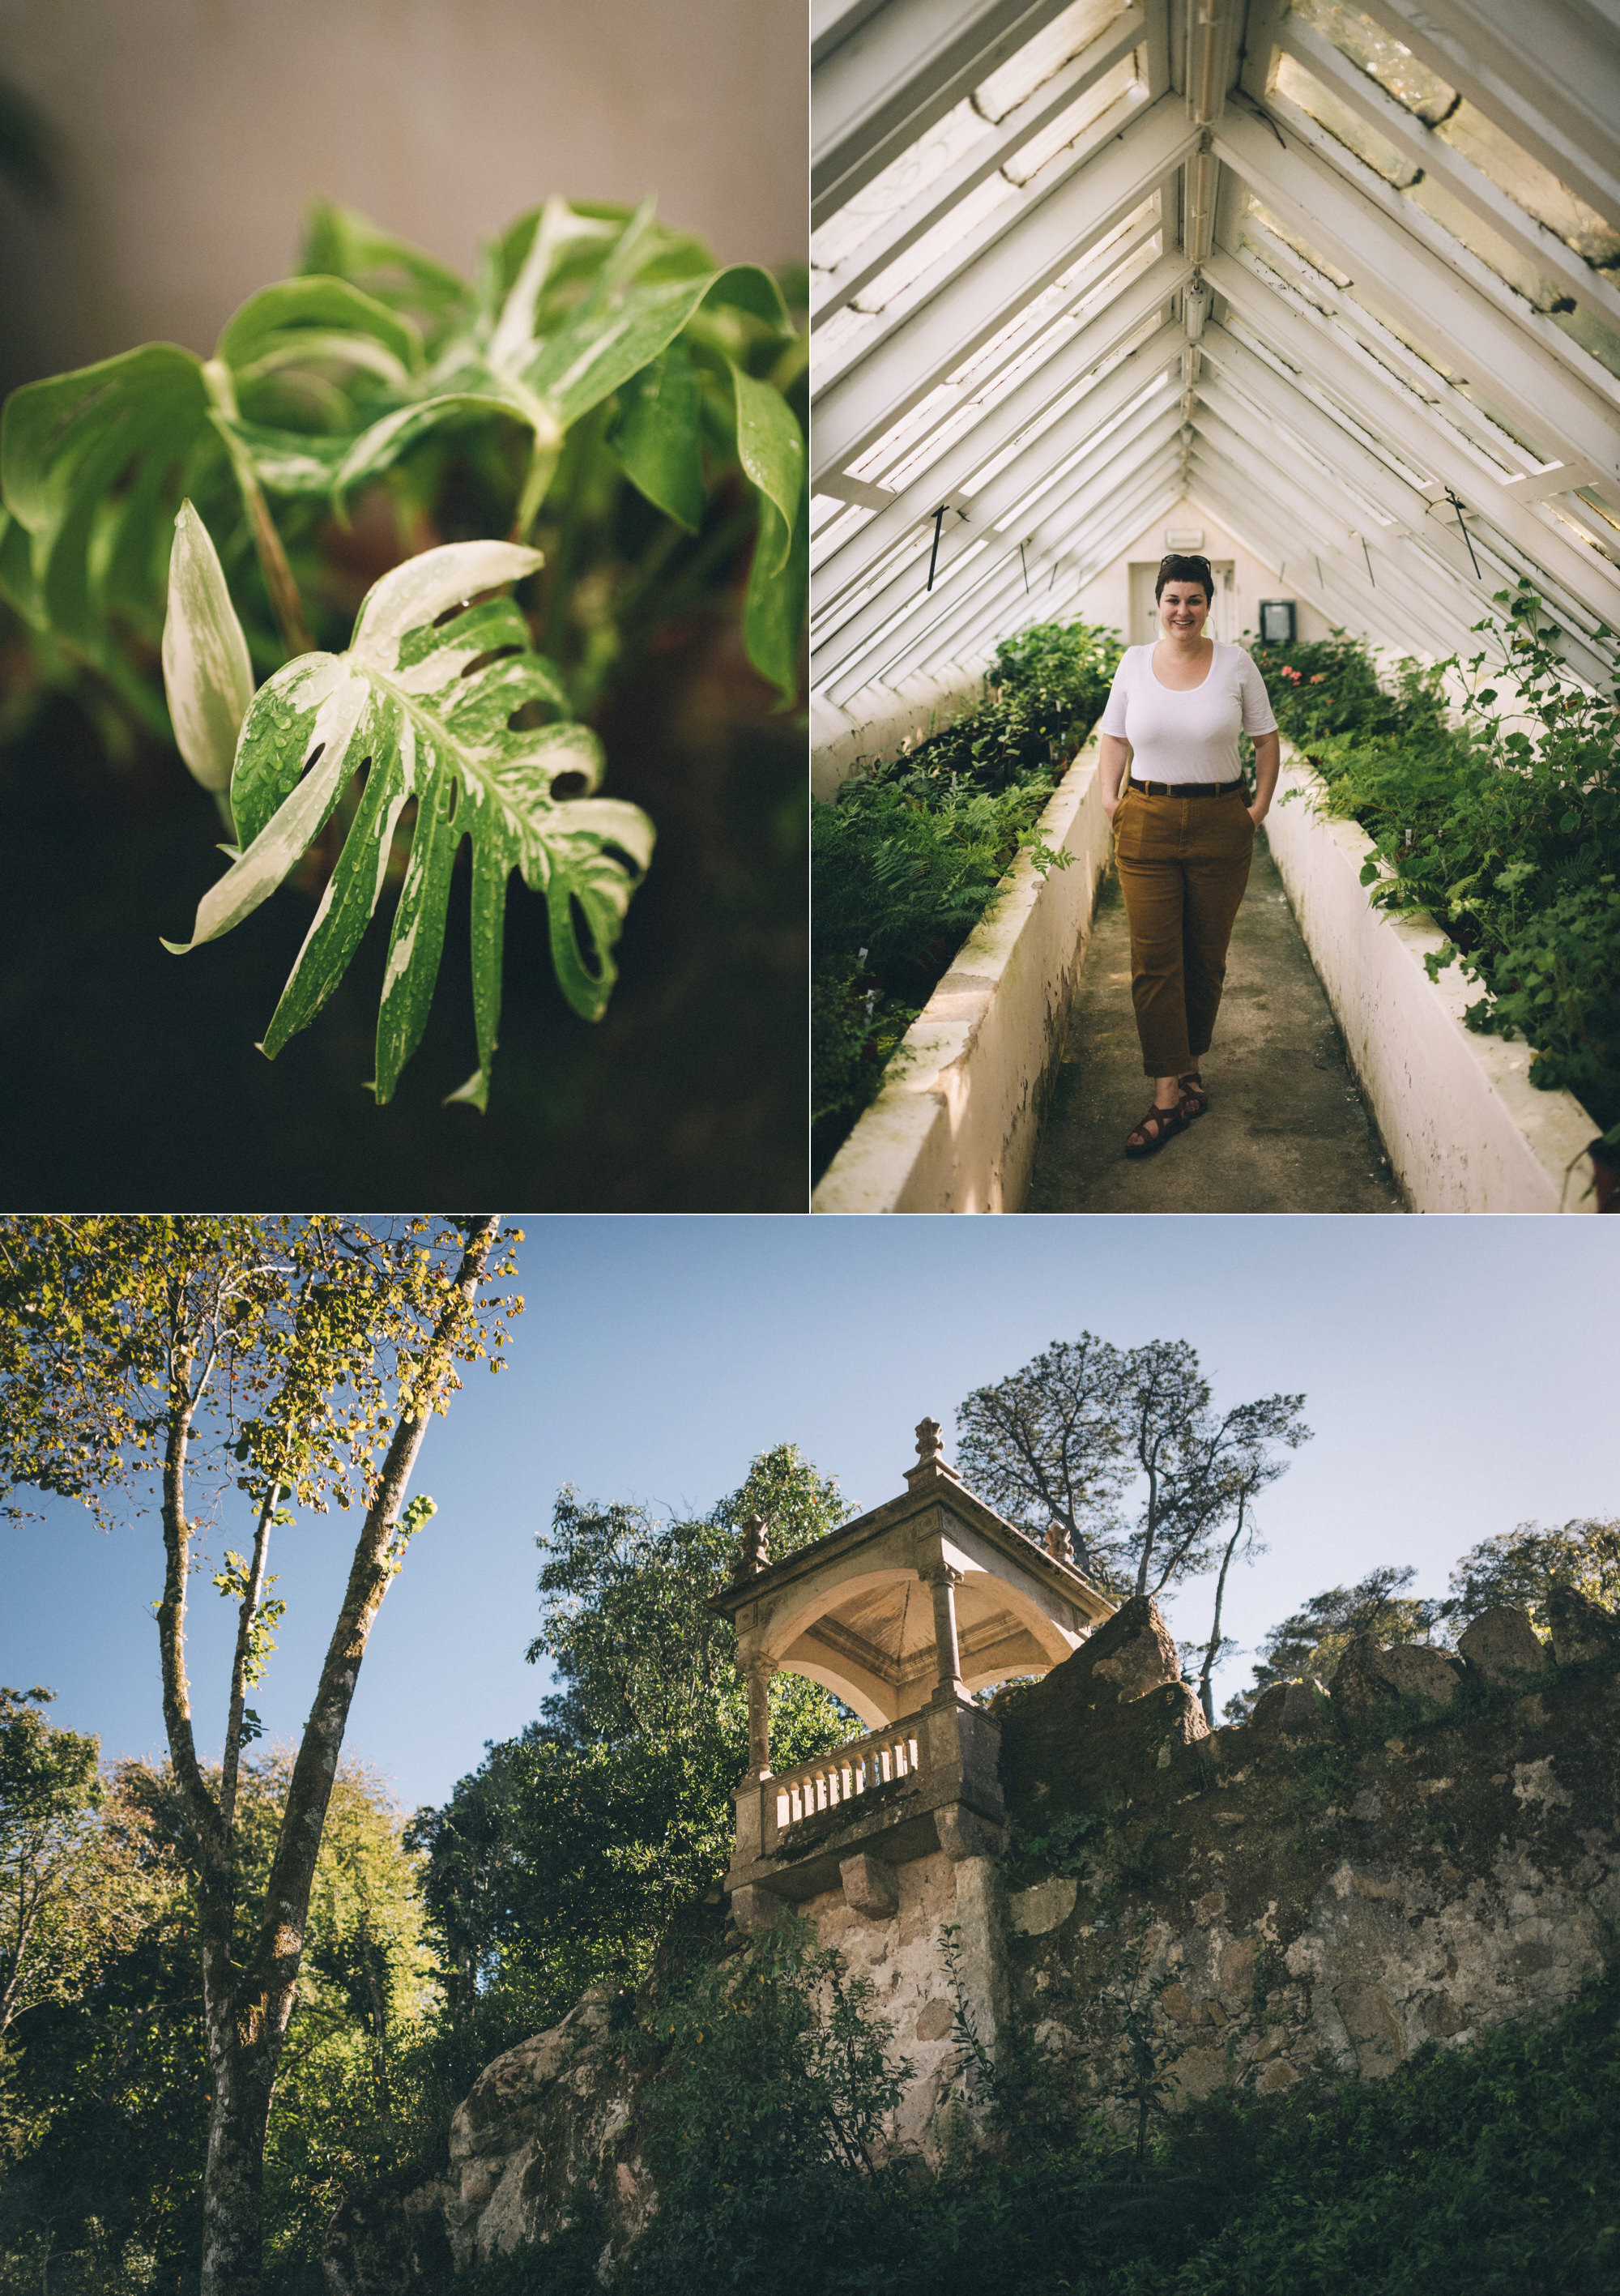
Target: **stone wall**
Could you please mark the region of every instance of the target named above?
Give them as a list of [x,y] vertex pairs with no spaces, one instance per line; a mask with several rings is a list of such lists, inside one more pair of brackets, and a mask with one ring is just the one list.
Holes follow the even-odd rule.
[[1312,2074],[1382,2079],[1429,2039],[1457,2046],[1512,2017],[1550,2014],[1612,1956],[1620,1919],[1620,1828],[1617,1824],[1616,1624],[1574,1597],[1554,1612],[1554,1664],[1519,1612],[1494,1612],[1464,1636],[1460,1653],[1354,1645],[1327,1693],[1306,1684],[1268,1691],[1248,1726],[1208,1732],[1176,1676],[1127,1695],[1097,1694],[1097,1677],[1133,1658],[1139,1682],[1167,1644],[1148,1605],[1129,1604],[1063,1668],[1006,1706],[1002,1734],[1014,1841],[1004,1866],[1010,2027],[1082,2098],[1099,2099],[1124,2124],[1132,2113],[1127,2032],[1147,2036],[1170,2109],[1229,2087],[1273,2094]]
[[[985,2084],[964,2082],[953,2027],[962,2007],[1008,2082],[1040,2081],[1055,2104],[1133,2127],[1143,2091],[1171,2112],[1225,2088],[1271,2096],[1309,2079],[1383,2079],[1427,2042],[1454,2047],[1510,2019],[1550,2016],[1613,1956],[1620,1930],[1620,1829],[1616,1721],[1620,1704],[1620,1621],[1575,1596],[1554,1599],[1550,1652],[1519,1611],[1493,1611],[1463,1636],[1458,1652],[1353,1644],[1328,1692],[1307,1683],[1267,1691],[1247,1726],[1209,1730],[1153,1603],[1129,1602],[1058,1669],[996,1702],[1010,1828],[1000,1857],[913,1858],[884,1883],[823,1892],[798,1908],[877,1988],[878,2005],[914,2070],[892,2134],[897,2147],[937,2159],[952,2107],[986,2114]],[[455,2267],[562,2231],[591,2192],[609,2247],[622,2253],[655,2203],[637,2144],[634,2086],[608,1997],[590,1996],[563,2023],[487,2067],[455,2118],[446,2172],[405,2195],[365,2195],[335,2226],[326,2263],[331,2296],[397,2296],[440,2285],[446,2251]],[[688,1914],[683,1929],[718,1956],[742,1947],[721,1906]]]

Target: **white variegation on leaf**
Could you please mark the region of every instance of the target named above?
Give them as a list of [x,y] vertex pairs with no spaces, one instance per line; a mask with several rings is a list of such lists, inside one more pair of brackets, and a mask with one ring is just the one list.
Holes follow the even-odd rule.
[[220,561],[206,526],[187,498],[176,517],[168,580],[168,605],[161,647],[164,680],[176,745],[187,767],[200,784],[222,799],[230,782],[240,729],[254,690],[246,638],[230,598]]
[[[394,917],[378,1023],[375,1091],[386,1102],[426,1024],[440,958],[452,866],[463,836],[472,844],[471,966],[480,1070],[462,1095],[483,1103],[498,1029],[505,885],[513,867],[548,900],[553,957],[563,994],[585,1019],[601,1017],[617,975],[612,955],[630,897],[650,862],[655,832],[638,807],[591,796],[601,775],[601,752],[594,734],[562,717],[537,730],[514,730],[511,719],[536,701],[565,714],[569,701],[556,669],[531,650],[528,627],[512,600],[483,595],[539,568],[539,553],[506,542],[446,545],[407,561],[377,583],[363,603],[347,654],[304,654],[285,664],[255,696],[241,727],[230,791],[243,851],[200,903],[191,946],[218,937],[253,911],[293,868],[362,767],[365,778],[343,848],[263,1041],[269,1057],[318,1013],[350,962],[382,891],[393,836],[408,804],[416,808],[408,863]],[[565,777],[579,794],[559,797],[556,784]]]

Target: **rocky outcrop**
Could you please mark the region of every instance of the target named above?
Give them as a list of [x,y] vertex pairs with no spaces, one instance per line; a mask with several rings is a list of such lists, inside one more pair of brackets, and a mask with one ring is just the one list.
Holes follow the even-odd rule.
[[[991,1706],[1002,1726],[1002,1770],[1004,1790],[1033,1808],[1044,1800],[1055,1778],[1063,1777],[1070,1807],[1102,1811],[1116,1806],[1129,1794],[1131,1780],[1144,1762],[1157,1763],[1167,1748],[1184,1748],[1209,1735],[1208,1725],[1194,1692],[1182,1679],[1176,1645],[1151,1598],[1128,1600],[1062,1664],[1037,1681],[996,1698]],[[1074,1763],[1073,1750],[1083,1742],[1088,1754],[1082,1772]]]
[[1060,1840],[1062,1814],[1098,1808],[1092,1731],[1080,1727],[1062,1752],[1043,1732],[1043,1792],[1035,1792],[1023,1735],[1043,1685],[1007,1715],[1020,1787],[1010,1799],[1016,1849],[1007,1866],[1010,2010],[1053,2068],[1127,2124],[1144,2037],[1173,2104],[1235,2087],[1272,2095],[1310,2077],[1383,2078],[1428,2041],[1456,2045],[1510,2018],[1551,2013],[1599,1969],[1620,1915],[1620,1823],[1617,1818],[1620,1636],[1610,1615],[1575,1597],[1553,1613],[1555,1667],[1522,1612],[1490,1614],[1457,1656],[1417,1646],[1352,1645],[1326,1698],[1314,1685],[1268,1691],[1247,1727],[1222,1729],[1117,1779],[1109,1825],[1079,1834],[1078,1872],[1060,1885],[1016,1852],[1017,1839]]
[[[1037,2062],[1083,2120],[1099,2110],[1133,2125],[1143,2079],[1171,2111],[1225,2088],[1273,2095],[1310,2079],[1383,2079],[1428,2042],[1454,2046],[1510,2019],[1552,2014],[1598,1969],[1620,1923],[1620,1621],[1580,1596],[1550,1602],[1550,1656],[1523,1612],[1500,1609],[1474,1622],[1455,1655],[1418,1645],[1353,1644],[1331,1683],[1280,1684],[1261,1697],[1248,1725],[1210,1732],[1152,1602],[1128,1603],[1060,1667],[995,1702],[1010,1839],[995,1856],[974,1843],[888,1864],[870,1852],[848,1858],[839,1883],[797,1907],[871,1985],[913,2073],[890,2135],[924,2162],[940,2156],[949,2105],[988,2101],[964,2074],[956,2020],[962,2010],[1010,2079]],[[439,2252],[458,2269],[528,2242],[552,2240],[593,2210],[605,2249],[621,2253],[656,2204],[635,2141],[635,2069],[622,2043],[619,1997],[592,1994],[566,2021],[487,2067],[456,2116],[446,2171],[406,2194],[369,2195],[340,2218],[326,2265],[331,2296],[430,2296]],[[688,1944],[718,1956],[742,1944],[720,1909],[688,1917]]]

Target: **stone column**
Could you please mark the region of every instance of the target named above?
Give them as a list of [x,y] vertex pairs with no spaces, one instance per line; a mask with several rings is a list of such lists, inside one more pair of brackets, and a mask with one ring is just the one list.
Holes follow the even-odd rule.
[[768,1660],[749,1660],[747,1669],[750,1775],[761,1778],[770,1777],[768,1685],[776,1669]]
[[933,1607],[937,1676],[935,1697],[940,1701],[952,1701],[963,1695],[954,1602],[954,1587],[961,1583],[962,1573],[942,1562],[929,1567],[923,1574],[929,1585]]

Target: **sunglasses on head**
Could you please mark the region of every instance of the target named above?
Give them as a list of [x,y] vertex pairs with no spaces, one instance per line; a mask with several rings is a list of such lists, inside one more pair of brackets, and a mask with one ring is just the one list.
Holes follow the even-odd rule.
[[1198,567],[1207,575],[1211,571],[1207,559],[1183,553],[1171,553],[1161,559],[1161,570],[1179,562]]

